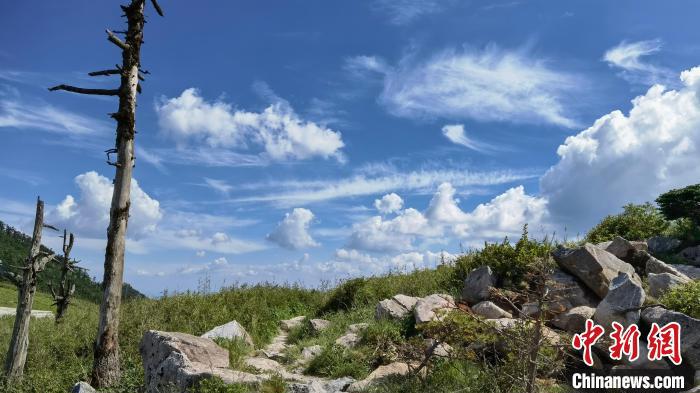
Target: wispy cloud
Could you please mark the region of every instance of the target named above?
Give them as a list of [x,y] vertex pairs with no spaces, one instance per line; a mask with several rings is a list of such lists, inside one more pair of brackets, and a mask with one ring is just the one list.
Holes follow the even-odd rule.
[[621,70],[620,76],[632,83],[646,84],[648,85],[656,83],[667,83],[671,81],[673,74],[671,70],[643,61],[643,58],[648,57],[658,52],[662,49],[663,43],[660,39],[632,42],[628,42],[624,41],[604,53],[603,60],[613,67]]
[[46,182],[45,178],[32,172],[18,169],[8,168],[0,168],[0,176],[23,182],[33,186],[37,186],[38,185]]
[[385,14],[390,22],[397,25],[403,25],[412,22],[422,16],[437,13],[442,11],[453,1],[447,0],[374,0],[373,7],[377,11]]
[[205,177],[203,185],[222,194],[227,195],[234,187],[229,184],[225,180],[215,179]]
[[109,127],[107,122],[78,114],[74,112],[40,102],[29,102],[14,98],[8,98],[0,97],[0,128],[30,129],[62,134],[74,137],[81,137],[95,135]]
[[460,124],[454,124],[452,125],[445,125],[442,129],[443,135],[452,143],[463,146],[471,150],[483,153],[495,150],[494,146],[476,141],[467,136],[465,130],[464,125]]

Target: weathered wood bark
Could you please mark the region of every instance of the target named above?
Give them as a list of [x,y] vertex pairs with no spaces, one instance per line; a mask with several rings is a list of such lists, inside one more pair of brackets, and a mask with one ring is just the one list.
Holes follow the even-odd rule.
[[63,240],[63,256],[62,260],[60,281],[56,291],[53,286],[54,285],[49,284],[56,308],[55,322],[60,324],[68,308],[75,290],[75,284],[69,280],[68,273],[74,269],[74,265],[75,263],[70,260],[70,255],[74,242],[74,237],[73,233],[68,233],[64,229]]
[[21,282],[18,282],[18,300],[12,336],[5,364],[5,374],[9,381],[17,380],[22,377],[26,360],[29,338],[29,328],[34,297],[36,290],[38,273],[42,271],[47,263],[53,259],[53,255],[41,252],[41,241],[42,235],[44,202],[37,198],[36,213],[32,239],[31,248],[24,267]]
[[[119,345],[118,335],[120,310],[123,281],[125,242],[129,215],[132,172],[135,160],[134,151],[136,96],[142,90],[138,82],[144,78],[140,73],[140,50],[143,42],[144,12],[145,0],[131,0],[130,4],[121,8],[127,20],[127,30],[118,34],[124,34],[123,42],[114,32],[107,30],[107,39],[122,51],[122,64],[114,69],[91,72],[90,76],[102,76],[119,75],[121,79],[119,89],[87,89],[62,84],[48,89],[52,91],[62,90],[80,94],[101,95],[115,95],[119,97],[119,111],[109,115],[117,121],[115,148],[107,150],[108,164],[116,167],[113,193],[110,210],[110,221],[107,231],[107,245],[105,253],[102,302],[100,308],[100,319],[94,349],[94,360],[92,372],[92,385],[98,388],[110,387],[118,383],[120,376]],[[156,0],[150,0],[158,14],[162,16],[163,12]],[[116,162],[109,161],[109,154],[117,153]]]

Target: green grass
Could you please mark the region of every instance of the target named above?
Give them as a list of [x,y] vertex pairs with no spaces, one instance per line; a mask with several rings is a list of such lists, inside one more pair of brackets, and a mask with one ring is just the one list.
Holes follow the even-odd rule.
[[[0,282],[0,307],[16,307],[17,303],[17,289],[13,284],[6,282]],[[55,311],[55,306],[53,306],[53,300],[51,295],[40,292],[35,293],[33,309],[36,310]]]

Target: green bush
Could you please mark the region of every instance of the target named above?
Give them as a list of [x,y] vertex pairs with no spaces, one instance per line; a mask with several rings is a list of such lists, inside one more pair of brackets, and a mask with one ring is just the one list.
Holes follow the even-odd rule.
[[694,281],[687,284],[676,287],[669,291],[661,298],[660,302],[667,307],[672,310],[680,312],[695,318],[700,319],[700,281]]
[[349,349],[336,345],[331,345],[324,348],[323,352],[314,358],[309,364],[305,371],[310,374],[320,376],[331,378],[338,378],[346,376],[350,376],[358,380],[364,378],[369,372],[368,357],[367,353],[358,349]]
[[659,196],[656,200],[660,210],[667,219],[672,220],[683,218],[687,218],[693,221],[696,225],[700,226],[700,184],[694,184],[681,189],[673,189]]
[[613,240],[616,236],[620,236],[628,240],[645,240],[651,237],[663,235],[668,228],[670,223],[664,217],[651,203],[639,204],[628,204],[623,207],[623,212],[619,214],[606,216],[603,220],[587,233],[585,241],[593,243],[598,243]]
[[482,250],[466,254],[456,259],[456,277],[461,283],[471,271],[479,267],[486,265],[490,266],[502,282],[505,287],[519,287],[528,271],[532,270],[534,262],[548,257],[552,250],[552,244],[546,240],[540,242],[529,238],[527,228],[525,224],[522,236],[516,244],[512,245],[506,237],[501,243],[486,243]]

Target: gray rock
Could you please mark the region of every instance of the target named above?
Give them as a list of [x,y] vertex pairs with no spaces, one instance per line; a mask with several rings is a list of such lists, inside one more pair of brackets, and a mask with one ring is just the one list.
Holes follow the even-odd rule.
[[286,393],[333,393],[345,391],[355,380],[350,377],[343,377],[343,378],[327,381],[312,381],[309,383],[291,383],[287,385]]
[[700,278],[700,267],[697,267],[688,265],[678,264],[674,264],[673,267],[677,270],[684,274],[688,277],[693,280],[699,280]]
[[229,369],[229,354],[227,350],[218,346],[211,339],[199,337],[183,333],[174,333],[155,331],[151,330],[145,333],[140,344],[140,352],[144,369],[145,393],[157,393],[165,391],[185,392],[202,379],[215,376],[220,378],[227,383],[259,384],[264,378],[259,376]]
[[249,367],[253,368],[259,372],[274,373],[281,373],[286,369],[281,364],[274,360],[268,358],[260,357],[249,357],[244,360],[244,363]]
[[657,236],[651,238],[647,240],[648,251],[653,254],[662,254],[670,252],[677,248],[681,244],[680,240],[674,238],[661,236]]
[[413,310],[419,298],[415,297],[411,297],[399,294],[389,299],[384,299],[377,304],[375,311],[375,319],[379,320],[384,319],[390,319],[399,320],[408,316]]
[[676,266],[667,264],[650,255],[646,262],[645,271],[647,275],[652,274],[669,273],[676,276],[683,278],[688,278],[687,276],[676,268]]
[[633,266],[621,260],[612,254],[604,250],[598,248],[592,244],[588,243],[581,247],[576,249],[567,249],[561,248],[553,252],[554,259],[563,269],[577,277],[590,289],[600,297],[606,297],[610,284],[620,273],[624,273],[628,274],[631,280],[641,286],[641,280],[635,272]]
[[617,322],[626,327],[639,321],[640,313],[639,307],[641,307],[645,299],[645,293],[641,285],[632,280],[628,273],[620,273],[611,283],[608,293],[598,306],[594,315],[593,319],[604,327],[609,332],[613,322]]
[[642,241],[629,241],[619,236],[617,236],[604,249],[614,255],[618,258],[622,259],[626,259],[632,255],[636,251],[648,251],[648,247],[646,242]]
[[571,333],[579,333],[585,331],[585,324],[586,320],[593,318],[596,309],[588,306],[579,306],[571,309],[562,314],[560,314],[554,317],[551,322],[555,327]]
[[482,266],[470,272],[464,282],[462,293],[462,299],[471,304],[477,303],[484,300],[488,300],[490,296],[490,288],[495,287],[497,279],[489,266]]
[[347,331],[349,333],[359,333],[367,329],[368,325],[368,323],[358,323],[356,324],[352,324],[348,326]]
[[71,393],[97,393],[97,391],[90,385],[86,382],[77,382],[73,387],[71,391]]
[[380,366],[367,376],[364,380],[355,382],[350,385],[347,390],[349,392],[360,392],[385,379],[392,376],[404,376],[409,374],[410,368],[407,363],[400,362],[396,362],[388,365]]
[[331,322],[327,320],[321,319],[311,319],[310,322],[311,326],[314,331],[314,332],[318,333],[326,329],[330,326]]
[[532,317],[540,313],[540,308],[538,304],[534,302],[530,302],[522,304],[521,309],[520,315],[523,317],[527,318],[528,317]]
[[416,324],[428,322],[436,320],[441,320],[447,312],[449,312],[456,307],[452,296],[444,294],[433,294],[418,300],[413,311]]
[[648,276],[649,292],[651,296],[659,298],[674,287],[685,284],[691,281],[689,278],[675,275],[668,273],[661,273],[657,274],[651,273]]
[[680,339],[681,352],[684,364],[688,364],[693,367],[696,372],[700,370],[700,320],[691,317],[682,313],[665,309],[660,306],[647,308],[642,312],[641,319],[647,324],[657,323],[661,327],[671,322],[678,322],[681,328],[681,341]]
[[682,250],[678,255],[686,260],[689,265],[696,266],[700,266],[700,245],[696,245],[698,246],[688,247]]
[[435,347],[435,340],[430,338],[424,340],[425,348],[425,355],[428,356],[432,348],[432,356],[441,357],[449,357],[449,356],[453,349],[449,344],[445,343],[438,343]]
[[302,361],[307,362],[311,360],[323,352],[323,348],[319,345],[315,345],[303,348],[301,355]]
[[547,309],[552,313],[557,314],[578,306],[586,306],[595,307],[599,302],[595,294],[591,292],[588,288],[581,284],[577,278],[559,269],[555,269],[546,281],[546,287],[549,293],[550,300],[547,303]]
[[285,320],[280,321],[280,325],[283,330],[288,331],[289,331],[299,326],[305,321],[306,317],[304,316],[298,316],[293,318]]
[[238,322],[234,320],[223,325],[218,326],[203,334],[201,337],[213,339],[220,338],[232,340],[238,339],[243,341],[250,346],[254,346],[252,338],[248,333],[243,326],[238,323]]
[[358,344],[361,340],[361,338],[358,334],[354,333],[347,333],[342,336],[337,339],[336,339],[335,343],[346,348],[352,348]]
[[471,308],[474,314],[481,316],[487,319],[508,318],[512,318],[512,315],[508,312],[499,307],[494,303],[490,301],[483,301],[478,303]]

